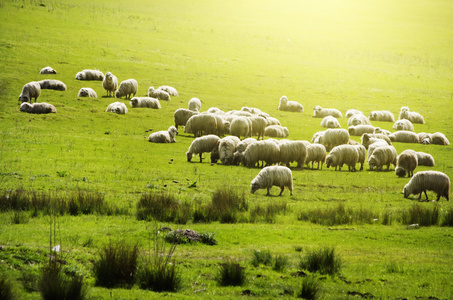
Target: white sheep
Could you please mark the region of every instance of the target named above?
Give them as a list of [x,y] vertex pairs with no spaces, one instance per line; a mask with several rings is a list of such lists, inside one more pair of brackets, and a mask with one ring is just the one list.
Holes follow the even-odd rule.
[[217,127],[216,128],[215,134],[219,136],[219,137],[223,137],[225,134],[229,133],[230,129],[230,122],[225,119],[222,114],[212,114],[216,119]]
[[401,119],[403,120],[397,120],[392,127],[393,129],[398,131],[402,130],[407,131],[414,131],[414,129],[413,125],[410,121],[406,119]]
[[418,166],[434,166],[435,164],[434,158],[429,154],[424,152],[416,152],[417,158]]
[[327,116],[323,118],[320,125],[323,127],[328,128],[340,128],[341,126],[338,120],[334,117],[330,116]]
[[62,91],[66,91],[67,89],[66,85],[61,81],[52,79],[47,79],[45,80],[38,81],[39,85],[40,84],[41,89],[49,89]]
[[37,98],[40,96],[41,92],[41,87],[39,83],[39,82],[34,81],[28,83],[24,85],[21,93],[19,96],[19,101],[22,102],[28,102],[33,103],[32,98],[36,99],[35,100],[35,104],[37,102]]
[[336,109],[330,108],[323,108],[319,106],[316,106],[314,109],[313,113],[313,117],[323,118],[329,115],[334,117],[337,118],[342,118],[342,115],[340,111]]
[[367,150],[369,146],[370,145],[376,142],[385,141],[388,145],[392,145],[392,143],[388,136],[381,134],[370,134],[366,133],[362,135],[361,139],[361,143]]
[[412,123],[426,124],[422,115],[416,112],[410,112],[408,107],[407,106],[403,106],[400,111],[399,118],[400,120],[405,119],[409,120]]
[[[240,139],[235,136],[229,136],[220,140],[219,146],[218,148],[219,154],[219,158],[222,164],[226,165],[230,165],[233,164],[234,160],[234,153],[236,149],[236,147],[240,141]],[[211,157],[211,161],[212,163],[212,159]]]
[[264,139],[265,128],[267,127],[268,123],[266,119],[266,118],[259,116],[252,116],[254,117],[250,117],[252,127],[251,128],[251,135],[257,135],[257,139]]
[[57,74],[56,70],[55,70],[49,66],[46,66],[48,67],[43,67],[45,68],[41,69],[40,74]]
[[349,118],[356,114],[362,114],[363,116],[363,112],[356,109],[348,109],[345,114],[345,118]]
[[118,81],[117,77],[110,72],[107,72],[104,77],[102,85],[105,90],[107,91],[107,95],[108,97],[112,97],[115,93],[118,88]]
[[264,115],[267,113],[263,113],[260,109],[252,107],[243,107],[242,106],[241,111],[245,111],[250,113],[254,115],[262,115],[260,116],[265,117]]
[[389,170],[390,166],[390,164],[396,165],[397,154],[396,149],[392,146],[391,146],[385,145],[387,146],[382,146],[376,147],[371,155],[370,157],[369,155],[368,163],[370,167],[370,170],[376,169],[381,170],[384,165],[387,165],[387,170]]
[[128,99],[135,96],[138,90],[138,82],[134,79],[129,79],[121,82],[118,89],[115,93],[115,98],[120,98],[124,96]]
[[200,163],[202,163],[202,154],[207,152],[211,152],[213,150],[217,143],[220,139],[218,136],[214,135],[210,134],[212,135],[207,135],[200,137],[194,139],[189,147],[188,151],[186,152],[186,156],[189,163],[194,155],[199,155],[200,159]]
[[265,128],[264,135],[270,137],[275,137],[284,138],[288,136],[289,134],[288,128],[287,127],[283,127],[280,125],[270,125]]
[[262,169],[258,174],[251,182],[251,192],[252,194],[259,189],[267,189],[267,194],[265,195],[270,195],[270,189],[274,186],[280,187],[281,190],[279,196],[281,196],[285,187],[287,187],[290,191],[290,195],[292,195],[293,187],[292,173],[290,169],[286,167],[282,166],[270,166]]
[[145,108],[160,109],[161,107],[159,100],[154,98],[148,97],[133,97],[130,101],[130,106],[133,108]]
[[279,101],[279,103],[278,110],[296,112],[302,112],[304,111],[303,106],[299,103],[295,101],[289,101],[287,97],[286,96],[282,96]]
[[125,104],[121,102],[116,102],[109,104],[105,112],[110,112],[120,114],[125,114],[129,111],[128,110]]
[[408,178],[413,176],[413,171],[417,168],[418,164],[418,160],[417,155],[415,151],[411,149],[406,149],[397,156],[395,171],[395,174],[399,177],[403,177],[407,174]]
[[273,117],[267,116],[267,117],[265,116],[268,123],[268,126],[273,125],[281,125],[280,121],[277,119]]
[[425,144],[448,145],[450,144],[448,139],[447,138],[444,134],[440,132],[436,132],[432,134],[421,132],[423,133],[418,133],[419,138],[420,142],[421,143]]
[[397,131],[389,135],[389,137],[392,142],[409,143],[420,143],[419,138],[417,134],[411,131],[406,131],[400,130],[402,131]]
[[297,162],[297,167],[302,169],[306,159],[307,155],[307,149],[305,143],[302,141],[289,141],[283,141],[285,142],[280,141],[280,162],[290,168],[290,162]]
[[254,138],[247,138],[241,141],[237,144],[235,153],[233,155],[233,164],[236,165],[237,165],[243,161],[243,155],[246,149],[250,144],[255,143],[258,141]]
[[323,134],[319,134],[318,139],[317,137],[317,142],[324,145],[327,151],[329,151],[335,147],[336,146],[344,144],[348,144],[350,136],[347,130],[345,129],[327,129]]
[[44,102],[38,103],[34,103],[32,104],[27,102],[23,102],[20,107],[20,111],[35,114],[40,114],[55,113],[57,112],[56,108],[52,105]]
[[76,79],[79,80],[92,80],[103,81],[104,77],[104,75],[101,71],[97,70],[93,70],[88,69],[81,71],[76,74]]
[[97,95],[95,91],[91,88],[88,87],[84,87],[80,89],[78,93],[78,97],[84,97],[97,98]]
[[154,89],[154,87],[149,87],[148,92],[148,96],[151,97],[159,99],[157,100],[161,100],[170,101],[171,99],[170,94],[167,92],[163,90],[158,89]]
[[359,144],[357,145],[352,145],[355,146],[357,150],[359,155],[358,162],[359,163],[361,164],[360,169],[361,172],[363,169],[364,164],[366,159],[366,150],[364,146]]
[[357,126],[352,126],[348,127],[349,134],[352,136],[361,136],[365,133],[372,133],[375,131],[375,127],[371,125],[355,125]]
[[174,113],[174,119],[175,125],[173,125],[177,128],[180,126],[185,126],[190,117],[200,113],[197,111],[193,111],[188,109],[182,108],[178,108]]
[[217,132],[217,120],[214,114],[195,114],[189,118],[185,125],[184,129],[185,133],[193,133],[195,138],[207,134],[213,134]]
[[247,167],[253,167],[262,160],[264,166],[264,161],[268,165],[272,165],[278,163],[280,160],[280,149],[279,145],[270,139],[262,141],[258,141],[249,145],[244,152],[242,164]]
[[371,113],[369,115],[369,120],[376,121],[382,121],[391,122],[395,122],[395,119],[393,113],[387,110],[384,110],[380,111],[371,111]]
[[382,134],[387,135],[387,136],[391,134],[391,132],[387,130],[383,129],[382,129],[379,127],[375,127],[374,134]]
[[348,128],[349,126],[364,125],[371,125],[371,124],[368,118],[362,114],[358,114],[351,116],[348,120]]
[[329,169],[330,166],[335,167],[336,172],[338,166],[340,172],[343,164],[347,164],[349,172],[356,171],[356,165],[359,160],[359,154],[356,146],[352,145],[340,145],[333,148],[329,153],[326,158],[326,165]]
[[325,132],[325,130],[321,131],[319,131],[314,134],[313,135],[312,139],[311,140],[312,143],[316,143],[318,144],[320,143],[320,139],[322,135],[323,136]]
[[412,194],[419,194],[419,201],[424,191],[427,201],[428,197],[426,192],[427,190],[435,192],[437,195],[437,201],[439,201],[440,197],[445,197],[449,201],[450,180],[448,176],[442,172],[434,171],[425,171],[416,173],[404,187],[403,192],[404,198],[408,198]]
[[[189,101],[189,109],[194,110],[200,110],[201,106],[201,102],[198,101],[201,101],[197,98],[193,98],[190,100]],[[211,107],[205,112],[210,113],[214,113],[225,114],[223,111],[216,107]],[[193,104],[191,101],[192,99],[195,99]]]
[[[192,111],[197,111],[198,113],[201,109],[201,103],[200,99],[196,98],[191,98],[188,103],[188,109]],[[208,109],[208,113],[214,113],[213,111],[209,111]]]
[[382,146],[389,146],[388,143],[383,140],[379,139],[375,139],[373,143],[368,145],[368,159],[370,158],[376,148]]
[[175,141],[175,136],[179,134],[177,130],[174,126],[170,126],[168,130],[166,131],[161,131],[155,132],[150,134],[148,138],[149,142],[160,143],[174,143]]
[[173,87],[165,85],[161,86],[160,87],[159,85],[158,90],[162,90],[166,92],[171,96],[175,96],[175,97],[179,96],[179,95],[176,89]]
[[252,123],[250,119],[246,117],[237,117],[231,121],[229,132],[230,130],[230,135],[233,135],[239,138],[243,135],[244,138],[251,137],[252,131]]
[[317,164],[317,169],[322,168],[323,162],[324,164],[326,160],[327,152],[325,146],[321,144],[312,144],[307,141],[303,141],[305,144],[307,151],[307,155],[305,160],[305,164],[306,164],[308,168],[311,161],[311,169],[313,169],[314,162],[318,163]]

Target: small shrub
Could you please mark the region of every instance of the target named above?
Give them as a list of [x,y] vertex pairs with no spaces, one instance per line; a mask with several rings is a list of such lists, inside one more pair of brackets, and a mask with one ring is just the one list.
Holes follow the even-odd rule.
[[42,270],[42,275],[39,281],[39,290],[43,299],[45,300],[62,299],[75,300],[86,299],[86,290],[84,286],[83,276],[74,276],[70,277],[65,275],[60,264],[55,260],[50,261]]
[[300,261],[300,267],[307,270],[311,272],[318,272],[322,274],[328,274],[333,275],[339,272],[341,268],[341,260],[335,252],[335,248],[324,247],[319,249],[309,251],[305,257]]
[[245,269],[237,263],[231,262],[226,262],[221,265],[217,279],[217,282],[222,286],[241,286],[245,283],[246,279]]
[[445,213],[443,219],[441,223],[441,226],[444,226],[453,227],[453,209],[451,209]]
[[281,272],[288,266],[289,262],[288,258],[284,256],[278,255],[278,256],[274,258],[272,267],[274,271]]
[[440,210],[438,205],[434,205],[431,209],[428,207],[424,207],[418,204],[414,204],[409,210],[403,212],[403,224],[418,224],[421,226],[433,226],[439,224],[439,212]]
[[297,297],[309,300],[313,300],[318,298],[318,294],[321,288],[321,284],[319,280],[313,276],[307,276],[302,279],[302,283],[300,289],[297,294]]
[[19,299],[17,295],[12,281],[4,275],[0,275],[0,299],[5,300],[10,300]]
[[258,267],[260,265],[271,266],[272,264],[272,256],[269,250],[262,251],[258,250],[254,250],[253,253],[252,264],[254,267]]

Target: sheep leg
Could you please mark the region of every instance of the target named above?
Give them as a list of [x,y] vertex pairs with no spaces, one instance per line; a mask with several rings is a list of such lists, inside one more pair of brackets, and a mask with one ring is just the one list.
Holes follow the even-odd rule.
[[267,192],[266,196],[270,196],[270,187],[267,188]]
[[427,195],[426,190],[422,191],[425,193],[426,199],[427,200],[429,200]]
[[200,159],[200,163],[202,163],[202,153],[199,154]]
[[360,171],[364,170],[363,169],[363,165],[365,164],[361,163]]
[[284,188],[284,186],[280,187],[281,189],[279,196],[281,196],[283,192]]
[[441,196],[440,194],[437,194],[437,200],[435,201],[439,201],[439,200]]

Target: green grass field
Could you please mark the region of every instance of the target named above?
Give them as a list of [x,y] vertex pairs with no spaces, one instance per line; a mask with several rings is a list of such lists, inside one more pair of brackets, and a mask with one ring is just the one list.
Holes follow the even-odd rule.
[[[289,129],[289,140],[310,140],[315,132],[322,130],[321,120],[311,117],[315,105],[338,108],[344,114],[350,108],[359,109],[367,115],[373,110],[391,110],[396,118],[402,105],[424,115],[426,125],[414,124],[416,132],[441,132],[453,140],[453,38],[453,2],[445,0],[389,1],[295,1],[181,1],[84,1],[9,0],[0,3],[0,193],[19,189],[63,198],[79,191],[102,194],[114,213],[58,216],[57,244],[61,244],[70,270],[86,277],[90,298],[141,299],[166,297],[189,298],[195,297],[212,298],[242,297],[244,293],[257,298],[294,297],[302,279],[296,276],[299,260],[308,250],[324,246],[334,246],[344,262],[341,275],[321,277],[320,299],[358,299],[367,293],[382,299],[453,299],[453,228],[446,226],[422,226],[417,230],[408,230],[403,215],[416,204],[424,209],[438,208],[441,221],[447,217],[453,206],[443,198],[437,203],[403,199],[402,190],[408,179],[397,177],[393,171],[373,172],[368,170],[352,173],[324,168],[320,170],[293,170],[294,190],[292,197],[286,189],[280,198],[276,187],[271,190],[272,196],[267,198],[265,189],[250,195],[250,183],[260,169],[209,164],[209,154],[203,163],[187,162],[185,154],[194,137],[180,128],[174,144],[148,143],[146,129],[165,130],[173,123],[173,113],[194,96],[202,100],[202,112],[211,107],[227,110],[256,107],[276,118]],[[139,289],[108,289],[95,286],[92,265],[100,248],[111,240],[125,239],[147,249],[149,232],[157,225],[215,233],[218,244],[214,246],[186,244],[177,247],[175,257],[182,276],[182,288],[176,293],[156,293]],[[138,221],[135,216],[137,203],[143,193],[165,191],[192,205],[210,203],[213,192],[226,186],[244,194],[250,208],[233,225],[217,222],[177,224]],[[14,210],[0,211],[0,273],[13,278],[22,299],[40,299],[39,292],[27,292],[20,284],[21,273],[37,271],[44,261],[49,245],[49,216],[43,213],[33,216],[23,211],[26,221],[14,224]],[[129,101],[121,99],[129,108],[127,115],[104,113],[106,106],[117,99],[107,98],[100,81],[77,81],[75,74],[83,69],[96,69],[116,75],[119,81],[134,78],[139,83],[138,96],[144,96],[150,86],[171,85],[180,92],[158,110],[130,108]],[[67,85],[67,91],[43,90],[38,101],[52,103],[58,114],[33,115],[20,112],[17,100],[24,84],[44,79],[59,79]],[[448,146],[394,143],[398,153],[408,148],[429,153],[436,159],[435,167],[418,167],[415,172],[432,169],[443,172],[453,179],[453,147]],[[247,280],[243,287],[220,287],[215,280],[217,268],[227,259],[239,261],[245,268]],[[337,208],[340,204],[366,218],[339,225],[316,224],[299,217]],[[263,266],[255,267],[250,263],[253,250],[266,250],[288,258],[289,266],[282,273]],[[247,217],[252,208],[283,202],[287,209],[268,222],[262,219],[251,223]],[[279,98],[283,95],[304,105],[304,113],[277,111]],[[98,93],[98,99],[77,98],[80,87],[91,87]],[[40,75],[39,70],[48,65],[57,70],[58,75]],[[391,122],[372,122],[376,126],[392,131]],[[383,219],[389,215],[396,216],[391,224],[383,225]],[[347,128],[347,118],[339,120],[343,128]],[[428,193],[432,201],[436,194]]]

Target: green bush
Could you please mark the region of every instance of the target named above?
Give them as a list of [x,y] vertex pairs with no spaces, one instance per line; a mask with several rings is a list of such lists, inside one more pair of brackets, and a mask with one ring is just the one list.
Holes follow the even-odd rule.
[[308,252],[305,257],[301,259],[300,264],[300,268],[307,270],[311,272],[318,272],[322,274],[328,274],[333,275],[339,272],[342,264],[341,259],[336,253],[335,248],[325,247],[309,251]]

